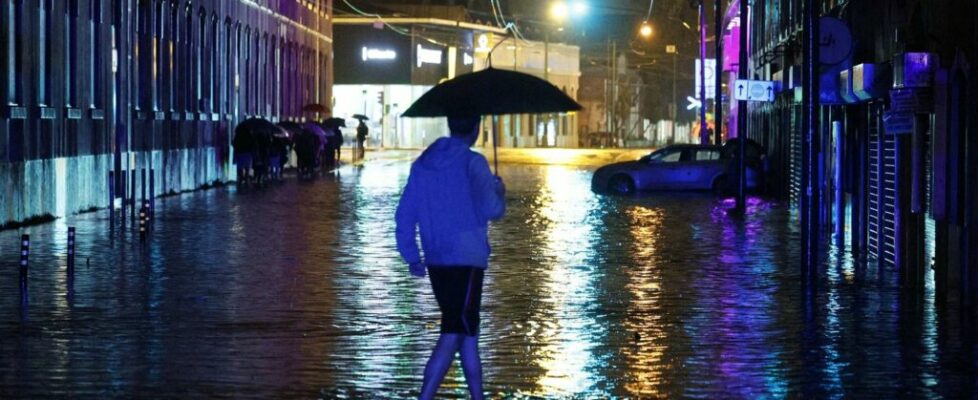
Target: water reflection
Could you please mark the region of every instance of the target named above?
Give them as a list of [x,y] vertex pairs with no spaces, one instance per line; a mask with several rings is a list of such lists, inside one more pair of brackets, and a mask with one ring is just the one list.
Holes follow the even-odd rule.
[[[623,198],[596,196],[589,191],[590,170],[564,166],[502,166],[508,189],[509,214],[490,228],[494,252],[486,279],[482,340],[487,390],[495,398],[812,397],[970,397],[976,389],[974,323],[935,306],[932,286],[916,303],[900,295],[896,270],[853,261],[847,253],[828,253],[817,295],[808,302],[799,289],[796,217],[778,203],[751,197],[744,220],[726,215],[733,203],[707,194],[652,195]],[[105,214],[95,213],[33,228],[29,318],[20,317],[15,272],[0,280],[0,371],[0,397],[194,397],[409,398],[417,395],[423,364],[437,336],[438,311],[426,280],[411,279],[395,250],[392,215],[409,167],[405,161],[342,169],[337,175],[311,183],[289,183],[260,191],[229,188],[160,199],[151,242],[140,244],[131,224],[109,232]],[[65,222],[78,226],[78,256],[73,299],[66,297]],[[0,271],[16,271],[18,232],[1,232]],[[442,395],[446,398],[467,398],[461,371],[450,371]]]

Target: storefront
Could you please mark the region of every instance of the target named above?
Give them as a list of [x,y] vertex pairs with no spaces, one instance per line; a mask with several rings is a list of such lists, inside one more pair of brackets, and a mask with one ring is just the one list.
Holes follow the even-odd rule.
[[335,34],[343,39],[336,42],[335,57],[336,84],[334,88],[333,116],[348,118],[347,138],[354,136],[354,114],[361,114],[370,118],[366,122],[369,129],[368,147],[398,148],[422,148],[446,133],[444,119],[418,119],[400,118],[400,114],[425,92],[443,80],[473,70],[474,59],[471,51],[472,31],[454,30],[454,34],[448,35],[443,32],[410,34],[416,27],[411,25],[395,30],[385,27],[379,30],[372,25],[337,25]]
[[[367,146],[389,148],[422,148],[447,133],[444,119],[420,118],[400,118],[401,114],[418,98],[433,86],[446,79],[486,68],[489,50],[503,39],[505,31],[496,27],[436,19],[389,18],[379,24],[371,18],[336,18],[335,23],[335,77],[333,113],[336,117],[348,118],[347,138],[353,138],[354,114],[367,115],[370,132]],[[517,70],[546,79],[575,99],[579,83],[579,48],[563,44],[510,40],[498,46],[493,56],[494,68]],[[576,115],[572,113],[542,115],[513,115],[499,117],[500,146],[508,147],[578,147]],[[488,135],[490,125],[487,117],[483,131]],[[491,144],[487,139],[479,143]]]

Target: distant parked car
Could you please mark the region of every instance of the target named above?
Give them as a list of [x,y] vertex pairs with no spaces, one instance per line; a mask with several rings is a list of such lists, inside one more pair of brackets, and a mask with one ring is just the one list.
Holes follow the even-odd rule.
[[[630,194],[641,191],[686,190],[712,190],[719,193],[731,191],[735,187],[736,179],[736,164],[732,149],[737,147],[728,145],[723,146],[683,144],[669,146],[655,151],[635,161],[617,163],[604,166],[595,171],[592,178],[592,190],[599,192],[608,192],[618,194]],[[751,150],[748,157],[747,180],[747,188],[752,189],[760,187],[759,159],[763,156],[763,150]]]

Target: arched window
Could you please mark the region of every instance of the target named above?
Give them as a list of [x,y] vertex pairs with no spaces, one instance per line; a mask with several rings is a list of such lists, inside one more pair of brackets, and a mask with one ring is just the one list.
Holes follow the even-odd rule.
[[90,108],[102,108],[102,99],[104,88],[104,73],[103,50],[102,19],[102,13],[101,0],[89,0],[88,20],[89,24],[88,35],[89,44],[88,61],[89,72],[88,76],[88,80],[91,84],[88,101]]
[[211,18],[211,22],[209,46],[208,52],[210,61],[207,66],[207,73],[210,90],[209,103],[207,111],[211,113],[217,113],[220,106],[220,86],[218,77],[220,68],[221,59],[220,54],[220,35],[219,20],[216,14],[212,13]]
[[195,106],[196,111],[200,113],[210,108],[209,103],[210,99],[209,86],[209,80],[206,79],[205,66],[209,66],[210,62],[207,50],[208,36],[207,32],[208,20],[206,11],[202,6],[198,12],[197,40],[195,42],[194,57],[196,61],[195,73],[196,77],[196,98],[197,102]]
[[223,64],[223,75],[221,79],[223,87],[222,93],[224,94],[222,112],[228,114],[232,114],[232,99],[234,87],[234,68],[235,64],[234,59],[234,40],[235,36],[231,19],[227,17],[224,22],[224,55],[222,60]]
[[64,24],[64,37],[62,44],[64,47],[64,90],[65,106],[70,107],[78,104],[76,97],[77,93],[78,71],[77,59],[78,51],[78,43],[77,39],[78,31],[78,19],[79,15],[78,0],[67,0],[65,5]]
[[267,59],[268,37],[267,33],[263,33],[258,41],[257,59],[258,65],[256,76],[258,110],[258,114],[265,116],[267,115],[268,93],[266,85],[268,79],[267,76]]
[[52,42],[50,35],[51,27],[51,11],[53,4],[53,0],[41,0],[39,5],[38,20],[38,27],[37,31],[39,36],[37,54],[37,72],[38,104],[45,107],[51,103],[51,86],[46,81],[51,74],[51,70],[50,62]]
[[168,93],[170,111],[183,110],[184,100],[177,88],[185,87],[185,75],[182,71],[184,64],[182,44],[184,42],[182,26],[186,24],[182,19],[184,14],[180,13],[179,1],[173,1],[170,5],[170,23],[168,27],[169,31],[169,46],[167,55],[169,62],[168,70],[170,77],[170,85],[165,89]]
[[182,44],[184,55],[184,66],[185,70],[179,72],[187,77],[185,82],[184,103],[184,112],[191,112],[196,110],[196,88],[198,83],[195,80],[197,68],[199,68],[199,58],[194,57],[194,29],[192,4],[186,4],[184,12],[185,16],[183,29],[184,31],[184,41]]
[[17,77],[21,75],[19,62],[20,58],[19,40],[16,39],[20,34],[20,19],[21,7],[20,3],[11,0],[7,0],[4,4],[2,18],[2,24],[0,24],[0,34],[2,34],[2,46],[3,70],[2,68],[3,75],[0,79],[4,104],[17,104],[20,98],[19,91],[19,83]]
[[252,115],[261,115],[259,99],[259,92],[260,86],[258,82],[260,67],[260,48],[259,50],[260,33],[257,28],[253,31],[253,35],[249,42],[249,52],[251,59],[250,77],[249,82],[251,98],[251,109]]
[[250,27],[246,26],[243,35],[239,35],[238,47],[239,71],[239,76],[236,81],[245,103],[240,105],[241,110],[247,115],[251,117],[250,93],[249,80],[251,65],[248,41],[251,35],[251,31]]

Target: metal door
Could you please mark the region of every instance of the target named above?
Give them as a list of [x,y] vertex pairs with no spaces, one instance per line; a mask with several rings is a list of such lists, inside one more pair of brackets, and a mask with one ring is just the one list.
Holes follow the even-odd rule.
[[895,137],[891,135],[884,135],[882,121],[883,104],[871,104],[869,108],[869,124],[868,191],[868,243],[869,256],[889,265],[894,265],[896,258],[896,216],[897,202],[896,159],[897,155]]

